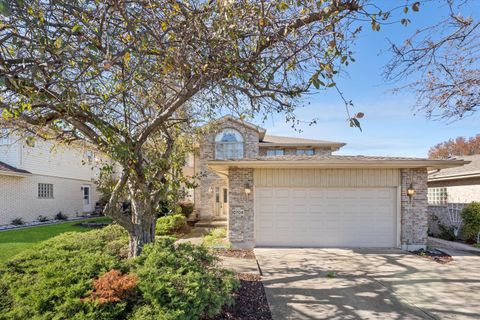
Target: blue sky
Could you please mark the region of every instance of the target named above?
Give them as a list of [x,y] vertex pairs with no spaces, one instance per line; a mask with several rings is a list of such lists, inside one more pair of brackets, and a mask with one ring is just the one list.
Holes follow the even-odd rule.
[[[353,100],[356,112],[361,111],[365,113],[365,117],[362,121],[363,132],[348,126],[343,103],[335,92],[319,92],[305,97],[305,107],[300,109],[295,113],[303,120],[319,118],[318,123],[311,127],[305,125],[298,127],[304,131],[299,133],[286,124],[282,116],[272,117],[261,125],[267,129],[267,134],[281,135],[346,142],[348,144],[335,154],[350,154],[423,157],[427,155],[428,149],[432,146],[447,139],[459,136],[472,136],[480,133],[480,114],[454,122],[427,120],[424,114],[416,114],[413,109],[415,98],[412,93],[406,91],[396,94],[391,91],[396,85],[383,83],[382,74],[383,68],[391,56],[387,51],[388,45],[387,38],[398,44],[420,27],[439,20],[446,12],[446,8],[439,6],[437,1],[422,7],[419,13],[408,15],[412,22],[408,27],[397,25],[383,27],[381,32],[374,32],[366,28],[360,36],[354,49],[356,61],[347,68],[348,74],[342,76],[337,82],[347,98]],[[480,11],[480,1],[473,1],[474,10]],[[402,1],[389,1],[388,4],[405,3]]]

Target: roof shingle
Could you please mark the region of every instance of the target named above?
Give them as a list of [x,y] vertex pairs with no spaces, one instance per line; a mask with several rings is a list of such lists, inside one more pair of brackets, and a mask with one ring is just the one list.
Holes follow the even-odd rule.
[[462,159],[466,161],[470,161],[470,163],[460,167],[446,168],[441,170],[437,172],[433,172],[429,173],[429,179],[435,179],[435,180],[443,178],[455,176],[471,175],[478,174],[480,177],[480,154],[476,155],[464,156],[458,156],[454,159]]
[[0,161],[0,175],[2,172],[19,173],[30,174],[30,172],[25,170],[16,168],[5,163]]

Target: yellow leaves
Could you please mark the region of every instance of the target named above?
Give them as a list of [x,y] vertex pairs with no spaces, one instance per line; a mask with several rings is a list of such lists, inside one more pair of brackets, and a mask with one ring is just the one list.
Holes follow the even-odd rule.
[[123,59],[125,66],[127,66],[128,68],[129,62],[131,60],[131,56],[130,52],[126,52],[124,56],[123,55]]
[[61,38],[60,37],[56,39],[54,43],[54,47],[57,49],[60,49],[62,45],[63,42]]
[[177,12],[180,11],[180,7],[178,3],[174,3],[172,7],[173,7],[173,10]]
[[167,24],[164,20],[161,24],[161,28],[163,32],[164,31],[166,30],[168,25]]

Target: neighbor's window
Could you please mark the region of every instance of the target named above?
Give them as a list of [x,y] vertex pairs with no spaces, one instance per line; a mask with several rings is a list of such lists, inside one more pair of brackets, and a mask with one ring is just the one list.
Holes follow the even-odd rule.
[[53,198],[53,184],[39,183],[38,186],[38,198]]
[[314,149],[297,149],[296,152],[297,155],[313,155],[315,154]]
[[280,156],[284,155],[284,149],[271,149],[267,150],[267,156]]
[[428,203],[434,205],[439,205],[446,204],[448,199],[447,189],[444,187],[439,187],[437,188],[428,188]]
[[9,130],[6,128],[2,128],[0,134],[0,145],[8,145],[10,143],[9,134]]
[[89,150],[85,152],[85,157],[86,157],[89,164],[91,164],[92,163],[94,158],[94,154],[93,151]]
[[236,130],[232,129],[226,129],[217,134],[215,141],[215,159],[222,160],[243,158],[244,148],[242,135]]

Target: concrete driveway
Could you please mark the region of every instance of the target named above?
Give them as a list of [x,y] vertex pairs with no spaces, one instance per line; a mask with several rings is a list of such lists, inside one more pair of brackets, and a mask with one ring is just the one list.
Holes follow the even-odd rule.
[[480,319],[480,256],[456,251],[449,252],[454,258],[454,262],[444,265],[399,250],[300,249],[258,248],[255,252],[263,277],[266,294],[274,319],[437,319]]

